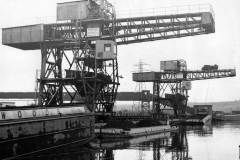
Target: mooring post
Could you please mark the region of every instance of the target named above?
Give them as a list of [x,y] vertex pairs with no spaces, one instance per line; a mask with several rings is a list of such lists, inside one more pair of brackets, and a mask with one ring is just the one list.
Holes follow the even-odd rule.
[[239,160],[240,160],[240,145],[238,146],[239,148]]

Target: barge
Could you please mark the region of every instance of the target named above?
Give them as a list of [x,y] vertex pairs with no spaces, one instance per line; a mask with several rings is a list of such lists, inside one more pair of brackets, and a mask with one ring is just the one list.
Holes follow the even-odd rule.
[[118,148],[118,149],[136,145],[142,143],[146,142],[153,141],[156,139],[161,139],[163,143],[161,144],[164,146],[169,138],[171,137],[171,133],[169,132],[164,132],[156,134],[146,136],[144,135],[136,137],[126,138],[116,138],[114,139],[110,138],[96,139],[95,141],[91,141],[90,144],[91,147],[98,149],[103,149],[101,148],[110,149],[114,149]]
[[94,116],[83,104],[78,106],[67,106],[42,108],[34,107],[15,107],[1,108],[0,111],[0,159],[12,159],[45,150],[58,147],[75,143],[80,143],[84,144],[90,141],[94,136]]
[[223,116],[223,120],[226,121],[240,121],[240,114],[226,114]]
[[98,137],[105,138],[130,138],[142,136],[147,136],[162,133],[176,131],[177,129],[177,127],[172,127],[169,125],[161,125],[160,126],[138,127],[140,128],[97,128],[96,127],[95,132]]
[[212,122],[212,115],[207,115],[203,116],[197,115],[199,116],[194,116],[180,119],[182,118],[179,118],[178,120],[178,118],[170,120],[170,123],[173,125],[201,125],[208,124]]
[[213,116],[214,121],[240,121],[240,113],[234,113],[228,114],[224,114],[224,112],[217,112],[214,116],[214,118]]

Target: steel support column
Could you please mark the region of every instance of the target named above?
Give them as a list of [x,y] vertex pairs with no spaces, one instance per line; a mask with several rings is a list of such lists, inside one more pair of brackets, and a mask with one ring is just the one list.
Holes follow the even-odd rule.
[[182,88],[181,82],[173,83],[162,83],[158,81],[154,81],[153,84],[153,104],[152,109],[153,107],[153,113],[155,113],[157,118],[164,118],[162,113],[162,109],[169,107],[173,108],[174,112],[174,113],[176,116],[180,115],[184,115],[186,110],[188,96],[188,92]]

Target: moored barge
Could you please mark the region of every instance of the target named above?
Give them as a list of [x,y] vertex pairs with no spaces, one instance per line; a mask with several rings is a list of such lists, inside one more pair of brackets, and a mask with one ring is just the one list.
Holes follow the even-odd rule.
[[1,108],[0,111],[0,159],[10,159],[40,151],[52,148],[70,144],[75,143],[80,143],[84,144],[91,140],[94,136],[94,116],[83,104],[78,106],[67,106],[42,108],[34,107],[15,107]]

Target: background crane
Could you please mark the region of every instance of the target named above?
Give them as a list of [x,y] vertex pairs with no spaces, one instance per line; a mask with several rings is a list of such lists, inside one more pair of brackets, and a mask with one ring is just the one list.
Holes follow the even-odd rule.
[[[236,76],[236,69],[219,69],[209,70],[205,69],[201,70],[187,70],[187,68],[181,69],[181,65],[171,70],[166,70],[159,72],[151,72],[133,73],[133,81],[140,82],[153,82],[153,102],[152,109],[154,113],[158,116],[162,109],[168,106],[174,108],[175,117],[180,115],[184,116],[186,113],[186,109],[188,98],[188,92],[191,88],[191,81],[201,80],[214,79],[230,77]],[[174,63],[180,61],[178,60],[174,61],[168,61]]]

